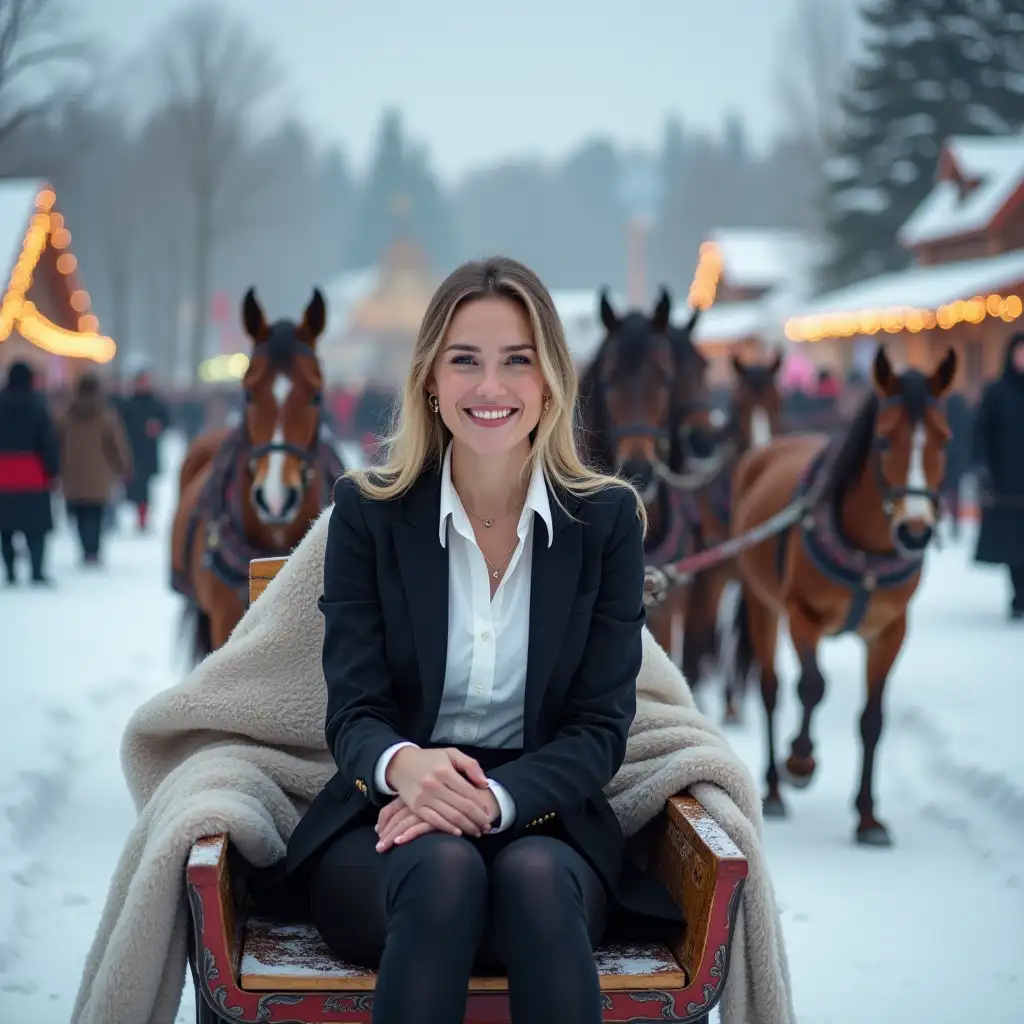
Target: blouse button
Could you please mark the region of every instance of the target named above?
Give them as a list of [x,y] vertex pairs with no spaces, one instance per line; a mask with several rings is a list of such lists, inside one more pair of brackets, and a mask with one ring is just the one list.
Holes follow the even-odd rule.
[[484,641],[488,641],[491,637],[491,633],[485,629],[480,635],[480,639]]

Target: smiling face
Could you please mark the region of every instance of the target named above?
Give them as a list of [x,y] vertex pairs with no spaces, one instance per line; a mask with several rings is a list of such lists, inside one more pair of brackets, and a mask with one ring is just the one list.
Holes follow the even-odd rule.
[[466,301],[455,311],[431,374],[427,389],[439,399],[439,414],[455,440],[479,455],[503,455],[530,441],[529,436],[541,419],[545,387],[530,321],[524,309],[511,299],[495,296]]

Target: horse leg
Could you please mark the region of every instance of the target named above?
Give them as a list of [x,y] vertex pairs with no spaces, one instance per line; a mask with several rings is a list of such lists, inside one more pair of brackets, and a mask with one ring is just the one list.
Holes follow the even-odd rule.
[[774,717],[777,705],[778,683],[775,667],[775,660],[778,632],[778,614],[755,597],[748,588],[744,586],[742,599],[738,611],[739,615],[745,614],[752,648],[759,667],[761,693],[766,715],[767,745],[768,762],[766,774],[767,793],[763,802],[763,814],[768,817],[784,817],[786,812],[779,790],[779,778],[775,754]]
[[209,612],[211,645],[213,650],[217,650],[227,642],[232,631],[244,614],[244,608],[233,592],[224,587],[224,594],[219,595],[219,599],[211,608]]
[[867,700],[859,723],[863,748],[863,758],[860,789],[854,805],[860,816],[856,832],[856,842],[876,846],[892,846],[892,840],[886,827],[874,815],[873,783],[874,761],[883,722],[882,700],[886,681],[904,642],[906,628],[906,617],[904,613],[869,642],[867,657]]
[[814,745],[810,735],[814,711],[824,697],[825,681],[816,658],[817,646],[821,639],[820,630],[811,623],[800,607],[789,607],[788,614],[790,635],[801,665],[801,673],[797,691],[803,710],[801,728],[791,745],[791,752],[785,766],[788,781],[795,787],[804,788],[811,782],[817,765],[813,756]]
[[715,656],[714,612],[709,606],[709,573],[699,573],[690,584],[685,595],[682,652],[682,671],[692,689],[703,681],[703,668],[707,658]]

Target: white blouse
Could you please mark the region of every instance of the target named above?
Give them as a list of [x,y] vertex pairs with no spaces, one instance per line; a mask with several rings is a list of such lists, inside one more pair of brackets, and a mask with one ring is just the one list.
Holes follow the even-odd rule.
[[[544,521],[549,547],[552,542],[552,518],[546,483],[539,465],[533,470],[517,528],[518,545],[492,598],[490,592],[490,570],[476,541],[472,524],[451,481],[451,448],[450,444],[443,463],[440,497],[439,543],[449,551],[449,603],[447,662],[439,714],[431,737],[432,742],[506,749],[522,748],[534,530],[536,517]],[[500,822],[490,831],[504,831],[515,822],[515,805],[509,793],[492,779],[490,785],[501,810]],[[409,742],[403,742],[386,749],[377,763],[374,781],[379,791],[394,795],[384,776],[393,753]]]

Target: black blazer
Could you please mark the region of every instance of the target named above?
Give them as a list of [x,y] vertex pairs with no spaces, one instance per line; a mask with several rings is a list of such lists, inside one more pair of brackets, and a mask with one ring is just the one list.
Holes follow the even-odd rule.
[[[517,806],[513,837],[562,827],[627,907],[675,920],[679,914],[663,889],[638,896],[637,878],[629,879],[621,829],[602,792],[624,760],[628,732],[636,711],[636,681],[642,658],[644,560],[642,530],[631,491],[611,486],[589,496],[560,495],[564,510],[549,490],[554,536],[549,549],[545,523],[535,522],[522,756],[487,773],[506,788]],[[339,770],[305,813],[289,841],[286,870],[290,873],[373,806],[382,808],[391,798],[374,787],[375,764],[386,749],[402,739],[428,745],[438,715],[447,659],[449,554],[438,542],[441,471],[432,467],[401,498],[391,501],[366,500],[348,478],[337,482],[326,547],[323,594],[318,605],[325,618],[323,666],[328,692],[326,736]]]

